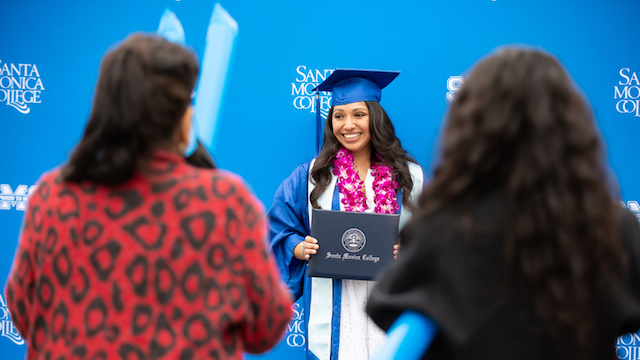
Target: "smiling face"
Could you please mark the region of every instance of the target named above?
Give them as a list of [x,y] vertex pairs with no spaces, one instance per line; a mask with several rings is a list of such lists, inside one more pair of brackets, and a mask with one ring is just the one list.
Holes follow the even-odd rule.
[[365,151],[370,153],[371,143],[371,139],[369,123],[369,110],[365,102],[357,102],[344,105],[337,105],[333,107],[332,122],[333,133],[342,146],[355,154]]

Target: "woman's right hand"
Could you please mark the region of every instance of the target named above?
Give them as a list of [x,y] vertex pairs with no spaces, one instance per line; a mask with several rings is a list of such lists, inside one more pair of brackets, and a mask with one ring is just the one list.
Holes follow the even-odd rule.
[[400,249],[400,244],[395,244],[393,248],[394,248],[393,254],[394,256],[394,260],[397,259],[397,256]]
[[310,256],[316,254],[319,247],[317,239],[310,236],[306,236],[304,241],[299,243],[294,252],[295,257],[300,260],[306,260],[310,259]]

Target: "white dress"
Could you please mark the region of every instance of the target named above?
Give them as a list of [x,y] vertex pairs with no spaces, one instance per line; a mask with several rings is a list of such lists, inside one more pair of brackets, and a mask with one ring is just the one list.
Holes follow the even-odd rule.
[[[338,356],[340,360],[367,359],[372,355],[386,336],[368,317],[364,310],[368,295],[374,283],[365,281],[339,280],[317,277],[306,277],[306,262],[292,262],[294,248],[308,234],[313,218],[313,208],[309,202],[309,195],[316,186],[308,172],[313,168],[314,159],[298,167],[283,183],[276,192],[270,214],[271,247],[279,262],[279,268],[287,284],[295,295],[302,297],[306,322],[307,359],[329,360]],[[414,183],[410,197],[417,200],[421,191],[424,177],[422,169],[417,163],[407,163]],[[316,201],[321,209],[332,209],[336,186],[337,176],[333,175],[329,185]],[[373,203],[373,178],[369,170],[365,180],[365,191],[369,211],[373,211],[375,207]],[[411,218],[411,213],[404,203],[400,212],[399,229]],[[340,294],[334,292],[335,280],[340,282]],[[307,202],[306,206],[300,203],[302,198],[306,198]],[[339,305],[340,313],[333,310]]]
[[[340,321],[340,339],[338,359],[343,360],[351,360],[368,359],[374,354],[385,339],[386,333],[375,324],[368,316],[365,310],[366,303],[370,292],[375,285],[375,281],[355,280],[350,280],[344,279],[342,282],[342,295]],[[368,209],[364,212],[374,212],[375,206],[373,188],[373,177],[369,168],[364,182],[366,199]],[[341,201],[340,206],[342,211],[344,211],[344,206]],[[342,193],[339,198],[342,199]]]

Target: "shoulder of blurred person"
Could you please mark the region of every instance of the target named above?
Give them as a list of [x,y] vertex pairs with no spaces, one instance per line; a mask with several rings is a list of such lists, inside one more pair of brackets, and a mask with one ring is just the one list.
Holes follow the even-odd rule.
[[[86,181],[76,182],[62,181],[59,168],[52,170],[41,177],[27,209],[28,214],[20,251],[22,259],[35,259],[31,267],[23,263],[21,268],[36,279],[48,278],[61,304],[75,304],[76,311],[83,313],[89,309],[87,300],[103,299],[110,323],[122,330],[130,324],[122,301],[126,300],[126,309],[145,307],[151,312],[161,311],[159,305],[180,308],[184,317],[165,320],[189,337],[185,319],[208,319],[193,321],[211,331],[223,331],[233,342],[223,344],[222,348],[232,354],[263,352],[276,344],[290,319],[291,296],[281,282],[273,259],[268,252],[265,241],[266,226],[263,206],[240,176],[223,170],[197,168],[186,163],[181,156],[168,152],[156,152],[128,181],[116,186],[99,185]],[[7,290],[16,302],[29,294],[20,288],[22,274],[14,273]],[[29,334],[28,320],[20,318],[18,327],[23,334]],[[49,317],[46,309],[33,302],[36,313]],[[88,339],[85,346],[95,351],[100,345]],[[68,258],[69,278],[60,271]],[[149,339],[151,334],[141,328],[139,336]],[[82,287],[81,274],[92,281]],[[141,281],[139,270],[147,274],[148,280]],[[146,294],[154,294],[154,302],[149,302]],[[20,305],[11,303],[10,309],[19,309]],[[227,328],[230,323],[238,324],[237,328]],[[57,284],[61,277],[65,279],[63,284]],[[45,260],[48,255],[55,261]],[[70,291],[67,282],[74,286]]]

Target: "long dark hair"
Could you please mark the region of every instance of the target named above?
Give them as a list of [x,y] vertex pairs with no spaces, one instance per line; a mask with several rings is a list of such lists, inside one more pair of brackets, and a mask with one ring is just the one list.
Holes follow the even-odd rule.
[[103,58],[90,116],[82,138],[74,150],[68,162],[62,169],[63,180],[77,182],[86,180],[107,185],[121,184],[131,178],[139,162],[150,154],[154,148],[170,142],[179,127],[180,121],[191,102],[191,95],[198,75],[198,64],[193,54],[182,47],[157,36],[137,34],[131,36]]
[[585,358],[592,355],[588,350],[596,338],[595,315],[600,281],[613,278],[613,268],[624,262],[617,230],[617,205],[613,199],[602,145],[590,109],[559,62],[550,55],[533,49],[507,48],[480,62],[469,75],[450,107],[441,143],[441,159],[432,180],[419,199],[421,218],[445,208],[463,208],[492,189],[506,190],[507,216],[505,223],[505,256],[508,278],[528,289],[535,309],[550,335],[560,344],[584,351]]
[[[365,101],[369,111],[369,123],[371,139],[371,156],[370,160],[371,164],[381,162],[376,156],[377,153],[385,160],[385,164],[391,166],[398,182],[399,188],[403,190],[402,201],[403,205],[413,211],[415,207],[412,202],[417,199],[411,199],[411,190],[414,184],[409,170],[408,161],[416,162],[402,147],[400,140],[396,137],[394,127],[386,112],[377,101]],[[333,133],[332,122],[333,106],[329,111],[324,128],[324,143],[311,171],[311,176],[315,183],[315,187],[309,196],[313,208],[319,208],[317,200],[329,184],[332,177],[331,171],[336,154],[341,147],[341,145]]]

